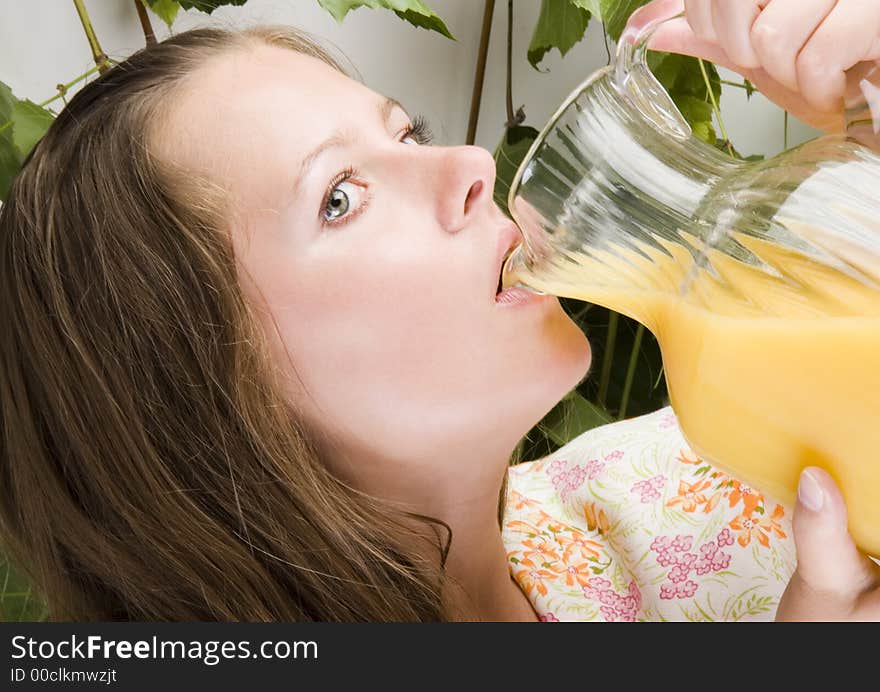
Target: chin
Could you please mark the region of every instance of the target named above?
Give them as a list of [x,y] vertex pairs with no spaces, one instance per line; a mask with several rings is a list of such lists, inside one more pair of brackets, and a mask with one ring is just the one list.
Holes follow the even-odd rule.
[[575,378],[572,388],[578,384],[586,377],[592,362],[592,350],[587,337],[583,331],[565,312],[560,305],[559,310],[560,319],[554,325],[551,336],[557,353],[556,358],[565,363],[570,363],[570,370]]

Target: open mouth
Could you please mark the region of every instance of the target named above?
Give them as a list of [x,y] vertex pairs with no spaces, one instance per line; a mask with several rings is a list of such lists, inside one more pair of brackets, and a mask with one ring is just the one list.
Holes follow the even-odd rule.
[[513,242],[504,255],[501,263],[496,291],[496,296],[498,296],[502,291],[504,269],[508,259],[515,249],[520,245],[519,238],[517,241]]

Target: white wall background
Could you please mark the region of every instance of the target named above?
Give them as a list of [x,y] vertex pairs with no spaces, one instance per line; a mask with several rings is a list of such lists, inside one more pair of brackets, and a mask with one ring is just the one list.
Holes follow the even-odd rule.
[[[289,23],[317,35],[347,55],[371,88],[399,99],[412,113],[426,115],[440,144],[464,142],[484,3],[480,0],[426,0],[444,20],[457,41],[411,26],[391,13],[364,8],[351,12],[340,26],[313,0],[250,0],[244,7],[223,7],[210,16],[194,11],[179,14],[174,32],[202,25],[242,26],[260,22]],[[69,81],[93,66],[91,54],[71,0],[0,0],[0,77],[18,97],[40,102],[54,94],[56,84]],[[584,39],[563,58],[555,50],[545,56],[542,73],[531,68],[525,56],[540,6],[540,0],[516,0],[514,7],[514,106],[526,105],[527,123],[539,128],[567,93],[607,60],[600,24],[592,22]],[[783,113],[757,93],[747,102],[744,90],[725,86],[721,105],[729,136],[742,154],[779,152],[783,142]],[[496,146],[506,121],[505,100],[506,1],[497,0],[476,144],[492,149]],[[105,53],[119,60],[145,44],[132,0],[84,0]],[[792,118],[789,129],[789,144],[811,138],[816,133]],[[164,22],[150,14],[155,31],[160,38],[169,34]]]

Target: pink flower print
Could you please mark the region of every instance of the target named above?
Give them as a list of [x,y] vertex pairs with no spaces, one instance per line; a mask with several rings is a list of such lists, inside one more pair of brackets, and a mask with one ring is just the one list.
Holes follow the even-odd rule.
[[719,547],[733,545],[734,541],[734,537],[728,528],[724,528],[717,536],[717,543]]
[[671,600],[675,598],[680,599],[693,597],[699,586],[692,580],[687,581],[674,584],[668,583],[661,584],[660,589],[660,598],[664,600]]
[[701,557],[694,565],[695,574],[701,575],[706,574],[711,571],[718,571],[726,568],[730,565],[731,556],[719,549],[715,541],[710,541],[700,546]]
[[714,571],[718,571],[722,569],[726,569],[730,565],[731,555],[722,551],[718,551],[711,559],[711,569]]
[[718,548],[717,544],[713,541],[710,541],[700,546],[700,552],[703,559],[710,559],[717,552]]
[[586,471],[590,480],[594,480],[605,468],[605,463],[597,459],[592,459],[587,462],[586,467]]
[[548,474],[551,478],[555,489],[563,500],[567,499],[571,492],[575,491],[584,481],[587,473],[584,467],[577,465],[571,468],[565,469],[568,462],[561,460],[557,460],[552,463],[548,469]]
[[667,536],[657,536],[652,542],[650,546],[650,550],[656,552],[664,552],[670,547],[672,540]]
[[619,596],[609,589],[609,590],[600,591],[598,600],[601,603],[608,606],[616,606]]
[[595,578],[590,580],[590,585],[583,588],[585,597],[597,600],[601,603],[600,612],[605,620],[611,622],[625,621],[632,622],[636,620],[641,603],[641,596],[634,581],[630,582],[625,596],[617,593],[611,587],[611,583],[607,580]]
[[547,470],[549,476],[553,477],[565,471],[567,467],[568,463],[566,460],[560,459],[554,459],[550,464]]
[[676,597],[680,599],[693,597],[693,596],[698,588],[698,586],[693,580],[689,580],[683,583],[676,584],[674,591]]
[[686,567],[690,569],[696,560],[698,556],[694,553],[689,552],[687,553],[681,553],[674,556],[676,564]]
[[609,463],[616,461],[620,459],[624,456],[624,452],[621,450],[615,450],[604,456],[604,460]]
[[685,552],[690,550],[694,536],[688,535],[676,535],[676,536],[671,545],[674,550],[678,552]]
[[666,550],[658,553],[656,559],[657,563],[662,566],[666,567],[672,565],[677,564],[674,554],[670,550]]
[[658,422],[658,428],[662,430],[668,429],[674,427],[678,424],[675,414],[670,411],[666,411],[660,418]]
[[547,613],[544,615],[540,616],[539,620],[542,622],[561,622],[553,613]]
[[615,609],[609,606],[604,606],[600,608],[600,612],[606,622],[613,622],[618,621],[618,617]]
[[631,581],[629,585],[628,590],[629,597],[633,599],[634,604],[633,610],[638,611],[641,605],[642,601],[641,594],[635,581]]
[[631,488],[631,492],[640,494],[640,503],[649,503],[660,499],[660,492],[664,487],[666,479],[662,474],[658,474],[650,479],[637,482]]
[[670,571],[668,574],[668,579],[673,583],[679,583],[686,580],[691,569],[686,565],[676,564]]

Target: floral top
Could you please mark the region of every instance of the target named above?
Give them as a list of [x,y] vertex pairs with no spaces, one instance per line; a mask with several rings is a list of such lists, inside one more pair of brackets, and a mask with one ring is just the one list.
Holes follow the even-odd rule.
[[545,458],[511,467],[503,530],[511,574],[543,621],[772,620],[796,561],[789,509],[699,459],[688,447],[670,407],[653,413],[597,428],[584,433]]

